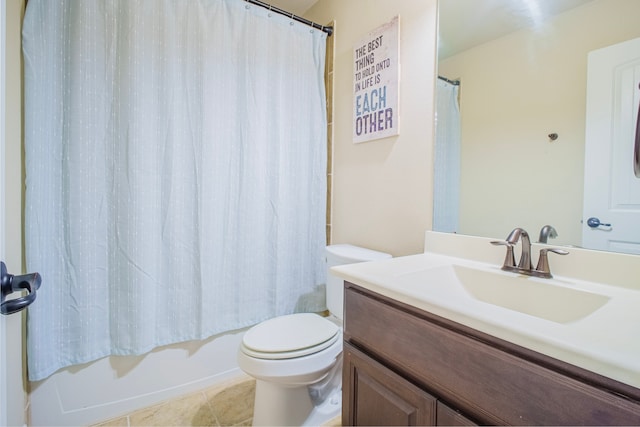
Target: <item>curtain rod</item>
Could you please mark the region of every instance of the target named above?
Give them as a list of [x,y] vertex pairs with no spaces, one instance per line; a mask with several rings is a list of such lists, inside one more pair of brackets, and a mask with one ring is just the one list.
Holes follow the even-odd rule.
[[452,80],[442,76],[438,76],[438,79],[440,79],[444,81],[453,85],[459,86],[460,84],[460,80]]
[[313,22],[301,17],[297,16],[292,13],[286,11],[259,0],[245,0],[246,2],[263,7],[279,14],[289,17],[294,20],[318,29],[328,34],[328,36],[331,36],[333,32],[333,27],[329,26],[324,26]]

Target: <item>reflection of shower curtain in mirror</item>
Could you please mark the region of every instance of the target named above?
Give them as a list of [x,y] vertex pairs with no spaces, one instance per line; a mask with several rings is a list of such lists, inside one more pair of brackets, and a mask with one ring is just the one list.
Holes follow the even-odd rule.
[[318,295],[324,280],[326,177],[326,121],[324,83],[325,33],[241,0],[115,0],[109,1],[29,0],[24,23],[26,130],[26,249],[28,266],[42,273],[43,283],[28,320],[28,359],[30,380],[40,380],[60,368],[111,355],[143,354],[162,344],[204,339],[225,331],[238,329],[277,315],[300,311],[322,311],[324,302]]
[[433,230],[445,232],[458,232],[460,179],[460,115],[458,99],[459,86],[447,82],[441,79],[437,79],[436,88],[436,131],[434,173],[434,197]]

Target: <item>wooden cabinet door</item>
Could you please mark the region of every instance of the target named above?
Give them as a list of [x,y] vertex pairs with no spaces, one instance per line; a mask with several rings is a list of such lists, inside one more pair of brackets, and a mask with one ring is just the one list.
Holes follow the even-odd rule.
[[344,347],[343,408],[343,425],[360,426],[399,426],[436,425],[436,399],[432,396],[345,342]]
[[451,408],[440,401],[437,401],[437,409],[436,424],[439,426],[475,426],[479,424],[477,424],[457,411]]

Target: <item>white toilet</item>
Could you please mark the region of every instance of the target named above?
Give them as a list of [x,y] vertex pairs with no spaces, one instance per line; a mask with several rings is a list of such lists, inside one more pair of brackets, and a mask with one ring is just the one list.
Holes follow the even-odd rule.
[[330,274],[329,268],[338,265],[391,258],[388,254],[346,244],[326,246],[327,275],[326,284],[326,298],[330,316],[325,317],[312,313],[303,313],[281,316],[263,322],[251,328],[245,333],[238,355],[239,366],[246,373],[256,379],[256,390],[253,425],[286,426],[321,425],[338,416],[341,411],[343,289],[343,280]]

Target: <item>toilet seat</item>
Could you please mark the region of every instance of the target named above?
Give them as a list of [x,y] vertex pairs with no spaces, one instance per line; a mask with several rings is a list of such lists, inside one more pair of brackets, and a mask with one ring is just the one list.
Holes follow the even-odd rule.
[[299,313],[290,315],[280,316],[263,322],[249,329],[244,335],[241,347],[242,352],[251,357],[275,360],[296,358],[319,352],[329,347],[340,338],[340,328],[332,322],[316,314],[310,313]]

